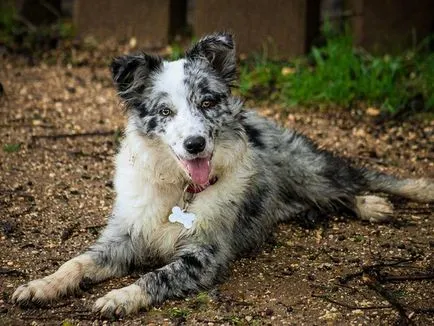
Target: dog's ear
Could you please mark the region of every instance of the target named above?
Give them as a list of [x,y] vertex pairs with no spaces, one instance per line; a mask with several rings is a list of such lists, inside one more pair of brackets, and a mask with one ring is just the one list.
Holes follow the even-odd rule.
[[143,91],[149,76],[153,72],[159,69],[162,65],[162,59],[159,57],[142,53],[135,55],[127,55],[115,58],[110,65],[113,80],[121,98],[127,101],[131,100],[134,96],[139,94]]
[[212,67],[221,75],[228,84],[231,84],[236,78],[236,61],[235,46],[232,35],[228,33],[216,33],[203,38],[190,49],[186,54],[187,59],[206,59]]

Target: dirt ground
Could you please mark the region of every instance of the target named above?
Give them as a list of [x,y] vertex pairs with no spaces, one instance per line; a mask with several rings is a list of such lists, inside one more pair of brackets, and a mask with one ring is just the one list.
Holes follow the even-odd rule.
[[[226,282],[212,290],[184,300],[171,300],[160,306],[119,321],[102,321],[89,310],[96,299],[112,289],[134,282],[135,276],[105,282],[44,308],[21,309],[10,304],[10,298],[15,288],[24,282],[47,275],[65,261],[81,252],[95,240],[110,211],[114,196],[112,188],[113,158],[124,122],[124,118],[107,70],[102,68],[28,67],[0,62],[0,80],[4,91],[0,96],[0,288],[0,325],[95,325],[106,324],[129,325],[157,324],[168,325],[285,325],[434,325],[434,230],[433,205],[413,203],[390,197],[396,208],[392,224],[377,225],[335,217],[313,229],[304,228],[296,222],[279,226],[264,246],[251,256],[234,262]],[[408,121],[377,125],[363,112],[319,113],[293,112],[285,117],[272,108],[265,108],[261,113],[277,119],[285,126],[298,129],[311,137],[322,147],[348,158],[355,163],[407,177],[425,176],[434,178],[434,121]]]

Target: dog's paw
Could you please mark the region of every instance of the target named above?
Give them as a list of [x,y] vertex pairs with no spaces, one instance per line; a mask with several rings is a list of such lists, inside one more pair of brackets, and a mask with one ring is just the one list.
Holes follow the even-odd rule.
[[144,299],[145,295],[143,293],[142,289],[136,283],[131,285],[120,289],[113,290],[108,293],[104,296],[98,299],[95,303],[93,307],[93,312],[98,313],[104,318],[110,319],[123,317],[130,314],[137,312],[141,308],[146,306],[146,302]]
[[57,298],[59,292],[56,286],[51,282],[47,279],[37,279],[26,284],[19,286],[13,294],[12,297],[12,302],[21,306],[26,306],[30,304],[34,304],[41,305],[45,304]]
[[356,213],[360,219],[372,222],[383,222],[388,221],[392,217],[393,211],[393,205],[388,201],[384,198],[376,196],[356,196]]

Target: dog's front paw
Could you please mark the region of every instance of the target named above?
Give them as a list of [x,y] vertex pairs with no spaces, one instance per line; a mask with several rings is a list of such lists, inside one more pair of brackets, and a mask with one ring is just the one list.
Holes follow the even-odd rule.
[[144,294],[141,288],[135,284],[119,289],[113,290],[108,293],[103,297],[99,298],[95,303],[93,307],[93,311],[100,314],[101,317],[109,319],[122,317],[136,312],[141,308],[147,305]]
[[16,290],[12,296],[12,302],[21,306],[25,306],[31,304],[31,303],[41,305],[53,300],[57,298],[59,292],[55,284],[51,282],[47,279],[37,279],[26,284],[19,286]]

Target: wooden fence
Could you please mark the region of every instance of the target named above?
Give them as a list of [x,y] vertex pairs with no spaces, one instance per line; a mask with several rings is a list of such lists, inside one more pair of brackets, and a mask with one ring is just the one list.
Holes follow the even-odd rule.
[[168,45],[175,36],[188,30],[197,36],[216,31],[230,31],[236,34],[239,50],[243,53],[266,51],[270,56],[293,57],[306,53],[319,34],[321,23],[327,16],[336,27],[348,23],[352,26],[356,44],[377,52],[393,51],[415,45],[434,31],[434,0],[265,0],[43,0],[15,0],[21,11],[31,21],[38,21],[36,14],[41,7],[45,7],[48,18],[53,19],[53,11],[66,4],[73,9],[73,18],[80,38],[91,35],[102,41],[112,38],[121,41],[135,37],[141,48],[160,48]]

